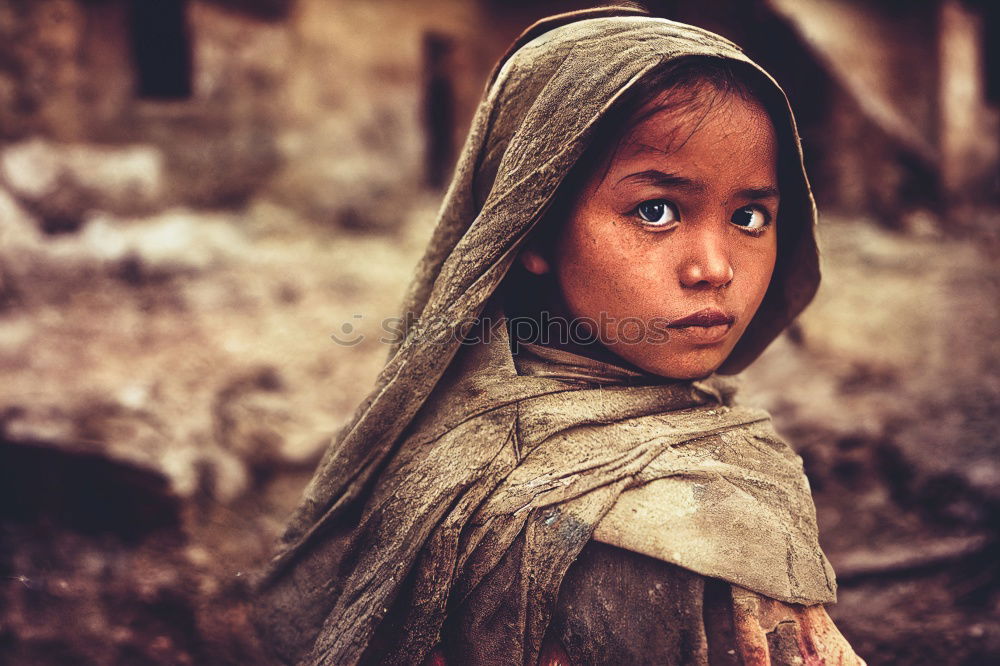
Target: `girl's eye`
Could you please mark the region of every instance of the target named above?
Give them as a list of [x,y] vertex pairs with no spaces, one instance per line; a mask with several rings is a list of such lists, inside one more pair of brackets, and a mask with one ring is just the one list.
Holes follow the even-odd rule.
[[736,225],[751,231],[761,231],[770,224],[770,215],[765,211],[755,206],[746,206],[735,211],[731,218],[731,222]]
[[656,199],[642,202],[637,207],[635,212],[647,226],[663,227],[671,225],[679,221],[679,214],[674,204],[664,199]]

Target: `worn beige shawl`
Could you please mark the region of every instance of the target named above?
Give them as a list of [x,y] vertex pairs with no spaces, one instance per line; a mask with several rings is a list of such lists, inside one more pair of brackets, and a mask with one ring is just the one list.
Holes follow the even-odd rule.
[[[623,380],[611,366],[586,379],[566,375],[567,362],[534,348],[520,371],[515,364],[495,293],[525,238],[590,140],[594,126],[620,96],[660,63],[691,55],[751,62],[729,41],[697,28],[617,8],[557,16],[528,29],[491,76],[442,208],[437,227],[403,306],[413,319],[370,394],[325,454],[259,587],[258,622],[269,645],[285,660],[317,664],[420,663],[436,644],[449,613],[488,618],[491,644],[499,646],[498,663],[535,663],[563,575],[588,540],[597,539],[661,559],[781,601],[812,605],[835,599],[833,573],[818,545],[814,510],[800,460],[774,432],[767,413],[735,404],[729,380],[716,375],[703,381]],[[792,176],[782,185],[778,267],[764,304],[720,372],[732,375],[750,363],[809,302],[819,282],[814,230],[815,210],[802,165],[794,121],[779,87],[772,85],[783,112],[773,122],[794,147]],[[491,324],[475,329],[473,320],[488,313]]]

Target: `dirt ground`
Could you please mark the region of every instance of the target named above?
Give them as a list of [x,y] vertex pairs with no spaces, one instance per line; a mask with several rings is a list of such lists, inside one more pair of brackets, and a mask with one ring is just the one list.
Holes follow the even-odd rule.
[[[27,213],[0,192],[0,369],[0,655],[16,664],[264,664],[246,617],[247,579],[261,565],[328,439],[366,393],[385,356],[379,322],[394,315],[405,283],[429,232],[436,200],[424,197],[407,210],[398,229],[374,234],[316,227],[261,201],[241,211],[173,211],[141,220],[93,219],[75,233],[40,234]],[[744,401],[766,406],[805,461],[816,498],[823,543],[840,577],[840,599],[831,614],[868,664],[988,664],[1000,659],[1000,580],[997,527],[1000,523],[998,299],[997,238],[981,231],[956,237],[884,231],[870,221],[832,218],[823,223],[825,284],[813,308],[745,374]],[[333,334],[358,344],[335,344]]]

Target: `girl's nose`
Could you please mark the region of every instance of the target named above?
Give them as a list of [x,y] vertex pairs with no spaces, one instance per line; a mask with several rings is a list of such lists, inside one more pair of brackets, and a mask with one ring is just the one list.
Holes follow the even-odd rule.
[[725,239],[719,234],[708,232],[693,235],[688,239],[689,245],[683,261],[679,267],[679,276],[682,286],[690,288],[714,288],[726,286],[732,281],[734,273]]

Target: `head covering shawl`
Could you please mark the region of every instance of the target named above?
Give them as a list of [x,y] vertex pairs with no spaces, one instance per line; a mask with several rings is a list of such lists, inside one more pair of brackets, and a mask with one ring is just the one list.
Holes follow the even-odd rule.
[[[660,64],[683,56],[711,56],[752,64],[736,45],[710,32],[620,7],[555,16],[533,26],[514,44],[492,74],[442,207],[437,226],[405,300],[406,328],[368,397],[329,447],[288,526],[277,554],[259,583],[258,623],[271,647],[286,660],[338,665],[372,661],[419,664],[439,639],[445,619],[459,614],[468,631],[486,636],[508,663],[535,664],[564,573],[590,538],[629,548],[783,601],[810,604],[834,600],[833,574],[818,545],[814,510],[799,458],[773,431],[767,413],[734,404],[730,379],[714,376],[704,381],[644,380],[614,367],[531,347],[523,359],[514,359],[494,292],[558,187],[588,145],[595,125],[622,94]],[[793,138],[795,169],[782,191],[778,268],[761,309],[720,371],[731,375],[749,364],[811,300],[819,281],[814,205],[802,164],[794,121],[780,88],[769,78],[784,109],[774,124]],[[482,314],[492,314],[493,325],[475,325]]]

